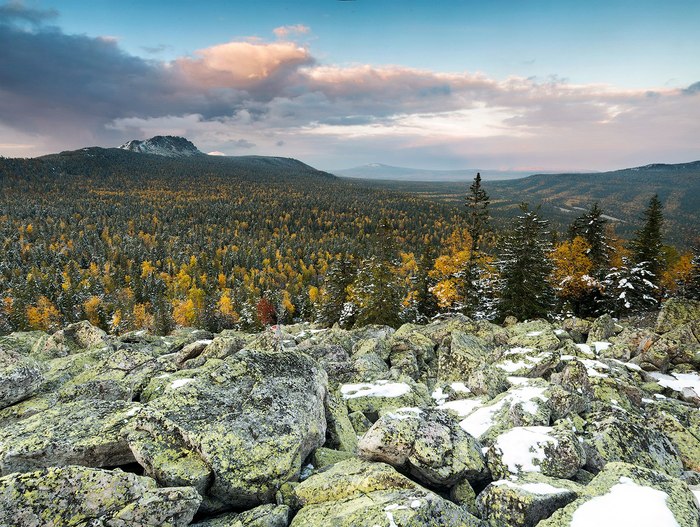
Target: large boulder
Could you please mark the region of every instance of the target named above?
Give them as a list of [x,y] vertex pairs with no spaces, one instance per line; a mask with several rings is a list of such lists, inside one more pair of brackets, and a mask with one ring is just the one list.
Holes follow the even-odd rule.
[[60,526],[167,527],[184,527],[189,525],[198,509],[201,498],[192,487],[168,488],[158,488],[152,479],[117,470],[110,471],[71,466],[45,469],[30,473],[16,473],[0,478],[0,525],[19,527]]
[[543,320],[535,320],[535,321],[519,323],[508,328],[508,348],[529,348],[539,351],[552,351],[559,347],[561,342],[556,333],[552,325]]
[[358,454],[365,459],[385,462],[409,473],[418,480],[431,486],[451,486],[465,478],[472,481],[483,479],[487,473],[485,459],[481,451],[481,446],[442,410],[431,409],[405,408],[382,416],[358,442]]
[[490,353],[482,340],[477,337],[461,331],[453,331],[448,339],[443,342],[438,351],[437,379],[442,382],[461,381],[467,379],[472,371],[480,365],[488,361],[490,357]]
[[477,496],[477,509],[481,518],[497,525],[506,525],[510,527],[534,527],[542,520],[549,517],[552,513],[573,501],[581,494],[583,487],[571,481],[547,477],[540,474],[529,473],[513,479],[503,479],[492,482]]
[[421,383],[416,383],[410,378],[406,377],[399,380],[381,379],[374,382],[344,384],[340,386],[340,392],[350,412],[361,412],[369,417],[371,421],[375,421],[379,415],[402,407],[422,407],[430,405],[430,397],[426,387]]
[[44,379],[39,366],[35,361],[15,351],[3,348],[0,343],[0,409],[5,408],[13,404],[29,397],[37,392]]
[[675,327],[663,335],[651,346],[650,353],[662,357],[668,357],[668,362],[673,365],[687,364],[696,370],[700,368],[700,319],[698,319]]
[[611,462],[624,462],[645,467],[677,477],[681,476],[683,469],[683,463],[678,451],[669,439],[662,433],[648,426],[642,419],[622,410],[611,408],[596,411],[586,415],[585,433],[583,435],[583,445],[586,452],[586,468],[593,472],[598,472]]
[[126,439],[125,427],[142,405],[136,403],[85,400],[58,405],[0,429],[0,476],[16,472],[28,472],[49,466],[76,465],[91,467],[111,467],[129,464],[135,461]]
[[612,318],[609,314],[603,314],[594,321],[590,327],[587,339],[587,343],[591,345],[596,342],[602,342],[606,341],[621,330],[622,328],[617,326]]
[[533,427],[515,427],[499,435],[487,453],[489,467],[494,478],[504,478],[524,473],[539,472],[545,475],[560,478],[570,478],[585,464],[585,454],[577,439],[571,431],[555,427],[535,426]]
[[191,524],[192,527],[288,527],[289,521],[289,506],[281,505],[265,504],[241,513],[230,513],[202,521],[195,524]]
[[327,389],[327,375],[309,355],[293,351],[275,352],[243,350],[223,361],[211,359],[201,368],[155,377],[143,395],[147,407],[134,422],[129,438],[134,453],[147,472],[160,481],[167,482],[173,478],[206,491],[206,506],[209,511],[224,508],[247,508],[272,501],[278,487],[285,482],[298,479],[303,459],[325,442],[326,428],[324,405]]
[[696,527],[700,524],[700,513],[693,494],[685,483],[663,473],[623,463],[610,463],[587,485],[578,499],[553,514],[550,518],[539,523],[537,527],[574,527],[585,526],[608,527],[659,527],[663,526]]
[[38,349],[34,355],[39,359],[48,359],[62,357],[91,348],[109,345],[110,341],[106,332],[94,326],[87,321],[81,321],[67,326],[51,335],[45,342],[42,348]]
[[411,527],[481,527],[482,523],[463,508],[419,486],[387,465],[352,459],[335,464],[297,485],[293,490],[295,505],[302,508],[291,523],[291,527],[354,527],[360,525],[383,525]]
[[663,303],[662,307],[657,317],[655,329],[656,332],[662,334],[670,331],[681,325],[694,321],[700,320],[700,301],[680,298],[672,298]]

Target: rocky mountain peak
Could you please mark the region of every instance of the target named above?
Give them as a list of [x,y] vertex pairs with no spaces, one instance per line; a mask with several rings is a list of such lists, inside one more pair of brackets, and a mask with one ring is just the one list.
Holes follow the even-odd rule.
[[177,136],[155,136],[146,140],[131,140],[120,146],[120,149],[141,153],[146,153],[170,157],[187,157],[195,155],[204,155],[194,144],[185,138]]

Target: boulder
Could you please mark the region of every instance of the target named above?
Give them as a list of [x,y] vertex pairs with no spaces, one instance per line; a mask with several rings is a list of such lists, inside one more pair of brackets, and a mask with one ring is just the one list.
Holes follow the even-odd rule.
[[677,449],[665,435],[648,426],[643,419],[638,418],[626,411],[610,408],[599,410],[586,415],[585,432],[583,436],[583,445],[586,452],[586,469],[595,473],[603,469],[608,463],[618,461],[642,466],[677,477],[681,476],[683,469],[682,460]]
[[54,358],[61,357],[96,347],[108,346],[110,342],[109,338],[105,331],[92,325],[87,321],[81,321],[67,326],[63,329],[56,332],[49,337],[40,349],[34,354],[35,358],[44,360]]
[[508,349],[501,353],[499,361],[495,363],[496,367],[504,371],[507,375],[523,377],[544,377],[557,367],[560,361],[560,357],[558,352],[554,350],[542,351],[538,351],[532,348],[526,348],[517,347]]
[[453,331],[448,339],[443,342],[438,351],[437,380],[441,382],[462,381],[468,378],[472,371],[480,365],[486,363],[490,357],[490,353],[481,339],[461,331]]
[[417,527],[446,527],[450,526],[481,527],[482,523],[463,508],[419,486],[387,465],[354,459],[350,459],[332,465],[326,470],[316,474],[294,487],[293,492],[296,506],[301,508],[291,523],[291,527],[320,527],[332,525],[336,527],[354,527],[360,525],[397,525]]
[[43,347],[44,343],[50,337],[45,331],[29,331],[27,332],[13,332],[8,335],[0,336],[0,348],[16,352],[22,355],[28,356],[33,354]]
[[588,334],[591,328],[591,322],[588,320],[576,317],[570,317],[562,321],[562,329],[567,332],[576,343],[582,343],[586,342]]
[[353,427],[348,414],[347,407],[342,397],[333,392],[329,391],[325,400],[325,412],[327,427],[325,445],[346,452],[355,452],[357,445],[357,434]]
[[0,524],[14,527],[61,526],[95,526],[99,525],[119,527],[184,527],[189,525],[198,509],[201,498],[192,487],[158,488],[152,479],[116,470],[110,471],[73,466],[49,468],[30,473],[16,473],[0,478]]
[[325,443],[326,427],[324,404],[327,388],[327,375],[309,355],[294,351],[272,352],[244,350],[222,361],[211,358],[202,368],[155,377],[143,395],[147,408],[133,424],[129,439],[137,456],[149,475],[187,478],[192,464],[198,468],[187,482],[202,489],[205,481],[211,481],[206,493],[207,511],[220,507],[245,508],[271,502],[279,485],[298,478],[303,460],[315,449]]
[[700,369],[700,319],[699,319],[675,327],[661,336],[651,347],[649,351],[652,355],[663,357],[668,362],[673,365],[688,364],[695,370]]
[[5,408],[29,397],[37,392],[43,381],[43,376],[39,365],[33,360],[20,354],[19,352],[4,348],[0,344],[0,409]]
[[615,462],[607,465],[584,489],[578,499],[557,511],[549,518],[539,523],[537,527],[594,526],[601,527],[648,526],[659,527],[663,526],[696,527],[700,522],[700,513],[693,494],[685,483],[666,474],[638,466]]
[[29,472],[45,467],[67,465],[80,465],[90,467],[112,467],[133,463],[135,459],[126,440],[125,427],[138,411],[141,405],[136,403],[84,400],[71,403],[60,404],[0,429],[0,474],[5,475],[15,472]]
[[431,486],[446,487],[452,486],[464,478],[473,481],[483,479],[487,474],[485,459],[476,440],[465,432],[442,410],[433,409],[404,408],[383,415],[358,442],[358,453],[363,459],[385,462],[410,474],[418,480]]
[[664,302],[656,320],[655,331],[660,334],[668,332],[679,326],[692,321],[696,321],[700,320],[700,301],[680,298],[671,298]]
[[381,379],[374,382],[344,384],[340,386],[340,392],[350,412],[363,412],[371,421],[375,421],[379,414],[405,407],[422,407],[430,405],[430,399],[426,386],[420,383],[415,383],[411,378],[402,378],[402,380],[395,381],[386,379]]
[[403,336],[394,335],[390,340],[390,349],[389,362],[391,367],[391,371],[397,376],[408,376],[415,380],[433,378],[436,376],[436,356],[433,342],[427,337],[416,332]]
[[289,523],[289,507],[282,505],[265,504],[241,513],[230,513],[200,522],[191,524],[192,527],[287,527]]
[[503,478],[524,473],[535,472],[540,472],[545,475],[560,478],[571,478],[586,462],[585,454],[577,439],[571,431],[560,428],[539,426],[531,427],[515,427],[499,435],[487,453],[489,467],[494,478]]
[[556,334],[552,325],[543,320],[535,320],[535,321],[519,323],[508,328],[508,348],[530,348],[539,352],[556,350],[560,346],[561,342]]
[[535,527],[540,521],[549,517],[555,511],[569,504],[581,494],[583,487],[571,481],[553,478],[534,473],[528,473],[514,479],[503,479],[492,482],[477,496],[477,509],[481,518],[497,525],[506,525],[510,527]]
[[586,342],[590,345],[595,342],[605,342],[618,332],[618,327],[610,315],[606,313],[595,319],[590,328]]

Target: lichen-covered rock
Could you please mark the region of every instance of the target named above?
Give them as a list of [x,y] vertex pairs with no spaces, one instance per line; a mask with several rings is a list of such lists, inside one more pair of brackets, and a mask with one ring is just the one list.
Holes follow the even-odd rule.
[[94,326],[87,321],[81,321],[67,326],[53,334],[45,341],[44,345],[33,354],[35,358],[43,360],[60,357],[68,355],[91,348],[104,346],[109,344],[109,337],[103,330]]
[[323,447],[319,447],[314,452],[311,459],[311,463],[316,470],[350,458],[354,457],[353,453],[331,449]]
[[38,349],[42,348],[45,342],[50,337],[45,331],[29,331],[27,332],[13,332],[8,335],[0,336],[0,348],[13,351],[26,356],[34,354]]
[[451,501],[452,501],[465,508],[473,515],[479,516],[476,501],[476,494],[472,486],[467,480],[463,480],[452,487],[449,494]]
[[[590,345],[595,342],[604,342],[614,335],[619,332],[615,322],[609,314],[603,314],[593,322],[588,333],[587,342]],[[623,328],[619,328],[620,331]]]
[[413,332],[404,336],[393,335],[390,341],[390,349],[389,362],[391,366],[391,370],[398,376],[405,375],[411,377],[415,380],[433,378],[436,376],[436,356],[433,342],[427,337],[416,332]]
[[37,392],[43,380],[43,376],[39,366],[35,361],[16,352],[9,349],[4,349],[0,344],[0,410],[29,397]]
[[443,411],[433,409],[404,408],[383,415],[358,442],[358,454],[365,459],[384,462],[408,472],[418,480],[432,486],[450,487],[465,478],[472,481],[484,478],[487,473],[485,459],[481,451],[481,446]]
[[491,364],[482,363],[472,369],[465,381],[465,385],[470,392],[477,396],[482,395],[492,398],[505,391],[509,388],[506,372],[499,368]]
[[289,522],[289,507],[282,505],[265,504],[241,513],[230,513],[214,518],[209,519],[195,524],[191,524],[192,527],[287,527]]
[[681,325],[694,321],[700,320],[700,301],[680,298],[671,298],[663,303],[657,318],[655,329],[656,332],[662,334],[670,331]]
[[79,465],[90,467],[104,467],[124,465],[135,461],[125,437],[124,429],[141,405],[137,403],[85,400],[59,405],[0,429],[0,474],[5,475],[14,472],[27,472],[50,466]]
[[650,468],[677,477],[683,472],[683,464],[677,449],[665,435],[646,425],[642,419],[636,418],[628,412],[610,408],[590,413],[586,417],[585,432],[583,436],[587,462],[585,467],[592,472],[598,472],[611,462],[620,461]]
[[58,527],[100,525],[111,527],[183,527],[189,525],[198,509],[201,498],[192,487],[168,488],[158,488],[152,479],[118,471],[109,471],[71,466],[46,469],[30,473],[17,473],[0,478],[0,525],[19,527],[53,526]]
[[426,387],[421,383],[415,383],[411,378],[403,378],[394,382],[393,380],[381,379],[374,382],[344,384],[340,386],[340,392],[350,412],[362,412],[373,421],[382,413],[404,407],[422,407],[430,405],[430,398]]
[[314,475],[294,487],[295,505],[302,508],[291,523],[291,527],[321,527],[331,525],[335,527],[354,527],[360,525],[396,525],[411,527],[445,527],[479,527],[482,523],[462,508],[421,487],[384,463],[372,463],[354,458],[337,463]]
[[543,377],[552,371],[560,363],[560,358],[559,353],[553,350],[545,351],[540,352],[532,348],[515,347],[504,351],[495,366],[509,375],[523,377]]
[[588,320],[576,317],[570,317],[562,321],[562,329],[568,333],[575,342],[580,343],[585,343],[591,327],[591,322]]
[[[211,471],[213,476],[205,498],[236,508],[244,508],[272,501],[279,485],[298,478],[302,461],[325,441],[326,427],[324,404],[327,388],[327,375],[309,356],[295,351],[271,352],[244,350],[223,361],[211,359],[202,368],[156,377],[144,393],[149,413],[145,413],[134,424],[134,433],[139,433],[135,447],[140,453],[146,469],[152,470],[157,478],[159,469],[169,467],[169,473],[188,474],[186,465],[176,472],[178,453],[184,447],[189,454],[182,463],[188,465],[199,457]],[[202,470],[194,474],[201,481]]]
[[679,403],[674,403],[670,401],[663,403],[652,403],[647,406],[647,414],[648,418],[645,422],[659,432],[665,435],[677,449],[686,471],[700,471],[700,427],[694,426],[692,419],[698,413],[697,409],[689,408]]
[[487,402],[477,399],[466,399],[462,401],[454,401],[444,404],[444,408],[461,418],[460,425],[462,429],[486,446],[490,446],[495,438],[501,433],[515,426],[543,426],[549,424],[551,417],[551,410],[549,406],[547,393],[550,384],[541,379],[522,379],[522,383],[511,387],[505,392]]
[[582,526],[615,527],[660,526],[697,527],[700,523],[700,513],[693,494],[685,483],[664,473],[654,471],[641,467],[618,462],[608,464],[584,489],[578,499],[557,511],[549,518],[539,523],[537,527],[577,527]]
[[461,331],[452,331],[449,340],[445,340],[438,350],[437,380],[441,382],[462,381],[468,378],[471,372],[477,367],[490,359],[490,353],[481,339]]
[[[658,340],[659,336],[655,333],[647,329],[628,328],[624,328],[622,332],[610,338],[611,346],[603,350],[599,354],[601,358],[611,358],[620,360],[625,362],[641,355],[649,355],[651,346]],[[655,358],[654,362],[658,362]]]
[[583,487],[571,481],[547,477],[540,474],[528,473],[516,479],[502,479],[493,482],[477,496],[477,509],[481,518],[487,521],[492,525],[506,525],[510,527],[534,527],[542,520],[549,517],[555,511],[567,505],[577,498],[582,491]]
[[529,322],[519,323],[508,328],[508,348],[530,348],[541,352],[548,351],[552,351],[558,348],[561,342],[554,331],[554,328],[547,322],[543,320],[537,320]]
[[327,425],[326,440],[326,445],[339,450],[347,452],[355,452],[357,445],[357,434],[353,427],[348,414],[347,407],[341,396],[337,395],[333,392],[329,391],[325,400],[325,412]]
[[650,353],[663,357],[667,356],[670,363],[674,365],[689,364],[694,369],[700,368],[700,319],[698,319],[679,326],[675,327],[663,335],[651,346]]
[[504,478],[514,475],[531,472],[540,472],[545,475],[560,478],[568,478],[573,476],[586,462],[585,454],[576,437],[569,431],[561,428],[537,426],[535,427],[515,427],[498,436],[487,454],[489,467],[494,478]]

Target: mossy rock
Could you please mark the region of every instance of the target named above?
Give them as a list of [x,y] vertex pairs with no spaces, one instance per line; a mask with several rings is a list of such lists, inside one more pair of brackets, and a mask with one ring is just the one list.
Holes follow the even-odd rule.
[[700,320],[700,301],[680,298],[671,298],[663,303],[656,322],[655,331],[661,334],[666,333],[688,322]]
[[349,417],[347,407],[341,396],[329,390],[325,400],[325,413],[327,425],[326,438],[326,446],[347,452],[354,453],[357,447],[357,434]]
[[373,421],[382,413],[405,407],[422,407],[431,405],[431,400],[426,386],[421,383],[417,383],[410,378],[404,377],[396,380],[384,379],[366,383],[352,383],[340,385],[340,392],[350,412],[362,412]]
[[34,527],[42,525],[61,527],[97,525],[131,527],[183,527],[190,525],[202,499],[192,487],[168,488],[158,488],[152,479],[117,470],[111,471],[71,466],[50,468],[30,473],[16,473],[0,478],[0,524],[15,527]]
[[403,336],[393,335],[389,342],[390,347],[389,362],[392,371],[399,376],[405,375],[410,377],[415,380],[425,380],[436,377],[437,371],[437,355],[435,354],[433,342],[427,337],[416,332]]
[[318,447],[312,455],[311,462],[315,469],[320,469],[341,461],[354,457],[353,453],[331,449],[323,447]]
[[66,465],[79,465],[91,467],[103,467],[124,465],[135,461],[125,437],[125,427],[142,406],[136,403],[84,400],[71,403],[60,404],[0,429],[0,474],[6,475],[13,472],[30,472],[44,467]]
[[462,508],[421,487],[398,472],[390,466],[382,463],[373,463],[354,458],[332,465],[294,487],[295,506],[302,507],[291,523],[291,527],[317,527],[326,526],[353,527],[359,525],[391,525],[417,527],[461,526],[476,527],[482,523]]
[[31,355],[37,350],[42,347],[50,335],[43,331],[29,331],[27,332],[13,332],[8,335],[0,336],[0,349],[10,350],[26,356]]
[[461,331],[453,331],[449,339],[445,339],[438,349],[437,380],[441,382],[463,381],[468,378],[472,371],[482,364],[491,362],[491,352],[480,338]]
[[485,520],[491,525],[498,527],[506,525],[510,527],[535,527],[540,521],[549,517],[557,510],[574,501],[584,491],[582,486],[567,480],[552,478],[537,473],[528,473],[514,479],[503,479],[492,482],[477,496],[477,509],[480,517]]
[[282,505],[265,504],[241,513],[230,513],[203,521],[197,523],[191,524],[191,527],[287,527],[289,522],[289,507]]
[[[178,451],[195,452],[213,472],[212,484],[208,487],[205,498],[213,503],[222,503],[231,508],[246,508],[272,501],[280,484],[298,479],[303,460],[326,440],[326,426],[324,404],[327,388],[327,375],[309,355],[293,351],[273,352],[243,350],[224,360],[211,359],[201,368],[155,378],[145,392],[148,409],[165,419],[144,417],[145,421],[135,428],[151,438],[139,437],[139,441],[150,442],[152,447],[141,451],[148,459],[143,462],[155,470],[160,467],[159,458],[168,462],[170,473],[188,474],[186,466],[176,470],[171,464],[177,464]],[[171,429],[177,431],[179,444],[172,445]],[[186,455],[181,463],[187,465],[196,458]]]
[[561,342],[554,331],[555,327],[543,320],[535,320],[535,321],[519,323],[509,327],[507,331],[509,336],[507,344],[509,348],[530,348],[538,352],[549,351],[555,350],[560,347]]
[[10,349],[5,349],[0,343],[0,410],[28,398],[38,391],[43,381],[43,376],[40,366],[33,360],[17,352]]
[[481,445],[471,436],[462,430],[457,423],[441,410],[429,409],[405,408],[382,416],[358,442],[358,452],[360,457],[370,460],[385,462],[410,474],[418,480],[431,486],[449,487],[464,479],[475,481],[483,479],[487,474],[486,462],[481,450]]
[[[700,513],[693,494],[684,482],[663,473],[624,463],[610,463],[586,486],[578,499],[553,514],[550,518],[539,523],[537,527],[558,527],[591,525],[616,527],[644,525],[677,525],[681,527],[697,527],[700,523]],[[615,511],[614,517],[610,514]]]
[[51,335],[48,339],[46,339],[42,346],[33,350],[32,356],[38,360],[46,360],[61,357],[99,347],[110,346],[111,340],[105,331],[92,325],[87,321],[81,321],[67,326]]
[[608,463],[618,461],[647,467],[677,477],[681,475],[683,468],[682,460],[678,451],[671,441],[663,434],[648,426],[642,418],[625,411],[608,408],[585,415],[586,421],[585,432],[583,436],[587,459],[586,468],[594,473],[603,469]]
[[587,343],[591,345],[595,342],[602,342],[606,341],[623,329],[617,326],[611,316],[606,313],[595,319],[590,328],[587,339]]

